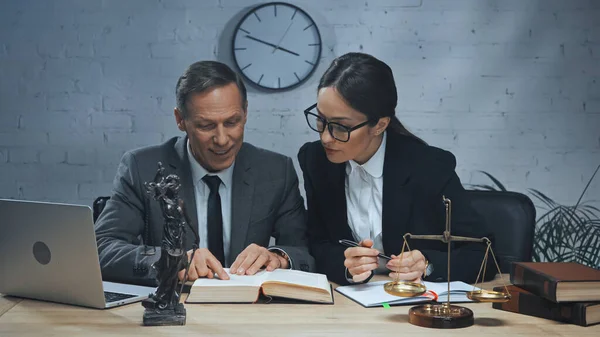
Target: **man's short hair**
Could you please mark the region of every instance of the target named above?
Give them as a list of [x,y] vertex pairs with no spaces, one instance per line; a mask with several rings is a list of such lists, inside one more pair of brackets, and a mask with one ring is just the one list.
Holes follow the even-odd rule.
[[246,106],[247,96],[247,91],[240,75],[231,69],[230,67],[223,63],[215,61],[199,61],[189,66],[177,82],[176,91],[177,108],[181,113],[183,118],[187,118],[186,104],[191,94],[200,93],[215,88],[224,86],[232,83],[236,84],[240,93],[242,101],[241,102],[242,106]]

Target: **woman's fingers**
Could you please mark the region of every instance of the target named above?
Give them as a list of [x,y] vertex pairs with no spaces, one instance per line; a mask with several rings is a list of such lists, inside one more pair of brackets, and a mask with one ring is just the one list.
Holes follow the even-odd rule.
[[352,268],[356,267],[361,265],[374,263],[377,264],[378,262],[377,257],[361,256],[363,257],[353,257],[345,259],[344,264],[345,267],[349,269]]
[[349,273],[354,276],[355,275],[359,275],[364,273],[367,272],[370,274],[371,271],[376,269],[379,265],[376,263],[372,263],[370,264],[366,264],[353,267],[352,268],[348,268]]
[[414,272],[403,273],[399,273],[393,272],[389,273],[389,277],[395,279],[406,281],[416,282],[420,282],[420,280],[422,273],[417,271],[412,271]]
[[364,273],[356,275],[352,275],[354,276],[352,278],[354,282],[361,282],[365,280],[370,276],[371,272],[364,272]]
[[350,248],[347,248],[344,252],[345,257],[347,258],[363,256],[376,256],[380,253],[377,249],[361,247],[354,247]]

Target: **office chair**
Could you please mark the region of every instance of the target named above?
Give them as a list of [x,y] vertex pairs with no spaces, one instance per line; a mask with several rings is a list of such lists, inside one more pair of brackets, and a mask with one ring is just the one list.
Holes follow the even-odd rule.
[[[468,190],[467,194],[471,200],[472,205],[484,220],[489,231],[493,232],[493,249],[502,272],[510,273],[511,262],[528,262],[532,260],[533,241],[536,218],[536,211],[531,199],[522,193],[503,191],[484,191]],[[488,267],[496,268],[492,263],[491,256],[488,262]]]
[[107,196],[100,196],[94,200],[92,210],[93,208],[93,218],[94,224],[103,210],[106,204],[106,202],[111,198]]

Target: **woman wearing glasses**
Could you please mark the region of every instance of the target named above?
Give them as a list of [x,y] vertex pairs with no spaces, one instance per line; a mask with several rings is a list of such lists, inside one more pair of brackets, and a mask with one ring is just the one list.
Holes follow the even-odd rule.
[[[321,79],[318,88],[317,103],[305,110],[306,119],[311,129],[320,134],[320,141],[305,144],[299,151],[298,158],[303,173],[308,209],[309,237],[318,272],[325,273],[331,281],[341,284],[367,281],[375,273],[387,273],[402,280],[419,281],[425,275],[428,280],[441,281],[447,278],[447,245],[439,241],[411,240],[409,244],[413,251],[403,254],[402,261],[396,254],[401,252],[404,233],[421,234],[442,234],[445,228],[445,211],[442,196],[452,200],[452,234],[477,237],[490,236],[470,205],[459,179],[455,172],[456,158],[449,152],[430,146],[407,130],[395,116],[397,93],[392,71],[388,65],[370,55],[359,53],[349,53],[334,60]],[[486,248],[480,243],[464,243],[455,242],[452,253],[452,279],[474,282]],[[348,248],[339,244],[339,240],[352,240],[360,243],[358,247]],[[392,256],[391,261],[378,257],[379,252]]]

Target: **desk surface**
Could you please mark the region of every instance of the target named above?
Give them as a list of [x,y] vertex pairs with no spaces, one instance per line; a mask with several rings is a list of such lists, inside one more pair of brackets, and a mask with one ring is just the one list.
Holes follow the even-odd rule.
[[[84,335],[88,337],[99,336],[128,336],[132,335],[157,336],[324,336],[392,336],[400,334],[410,336],[513,336],[600,336],[600,326],[581,327],[493,309],[489,303],[469,303],[463,305],[473,310],[476,324],[466,329],[442,330],[417,327],[408,323],[408,311],[411,306],[397,306],[389,308],[364,308],[334,291],[335,305],[289,304],[186,304],[187,314],[187,325],[179,327],[141,327],[143,311],[141,304],[137,303],[106,310],[91,309],[46,302],[0,296],[0,336],[67,336]],[[500,279],[483,284],[484,288],[488,289],[501,283]]]

